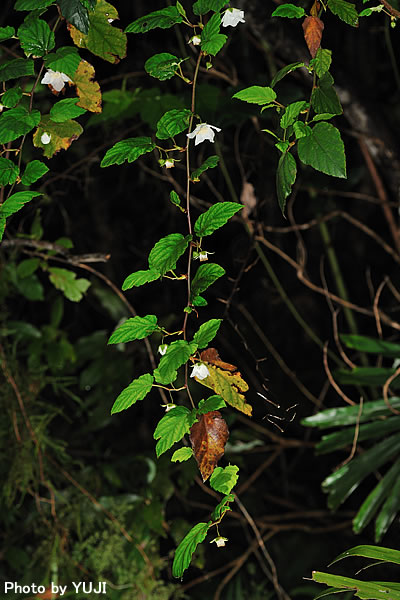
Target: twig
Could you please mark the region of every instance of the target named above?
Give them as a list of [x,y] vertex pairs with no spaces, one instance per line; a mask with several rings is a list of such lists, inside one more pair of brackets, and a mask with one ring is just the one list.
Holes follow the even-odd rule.
[[326,374],[327,374],[329,381],[336,391],[342,398],[345,402],[351,405],[357,404],[353,401],[343,392],[334,379],[330,371],[327,358],[327,350],[328,342],[326,342],[324,346],[323,353],[323,362]]
[[383,387],[383,395],[385,404],[387,405],[391,412],[397,415],[400,415],[400,411],[393,407],[390,403],[388,397],[389,387],[392,382],[400,373],[400,367],[398,367],[394,373],[387,379]]
[[352,446],[351,451],[348,457],[341,463],[336,467],[336,470],[342,467],[346,464],[351,461],[354,456],[356,451],[358,438],[359,434],[360,421],[363,408],[363,397],[360,397],[360,402],[359,409],[356,422]]

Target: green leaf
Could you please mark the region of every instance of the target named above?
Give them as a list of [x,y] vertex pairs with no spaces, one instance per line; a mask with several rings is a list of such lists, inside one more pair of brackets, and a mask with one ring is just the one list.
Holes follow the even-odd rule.
[[205,400],[201,400],[197,409],[196,412],[197,415],[206,414],[212,411],[218,410],[226,407],[226,403],[220,395],[213,395]]
[[182,132],[188,128],[190,119],[192,114],[190,110],[186,109],[178,110],[176,108],[165,113],[157,123],[156,137],[160,139],[168,139]]
[[179,207],[181,203],[181,201],[179,195],[173,190],[171,190],[170,195],[170,200],[172,204]]
[[174,76],[180,64],[185,59],[180,59],[172,54],[166,53],[160,53],[153,56],[146,61],[144,66],[145,70],[149,75],[162,81],[170,79]]
[[208,530],[211,524],[211,520],[207,523],[199,523],[192,528],[179,545],[175,553],[172,569],[173,576],[177,578],[181,578],[184,572],[190,564],[193,554],[200,543],[202,543],[207,535]]
[[227,0],[197,0],[193,5],[192,9],[194,14],[198,15],[202,15],[212,10],[216,12],[220,11],[228,2]]
[[126,27],[125,32],[130,33],[144,33],[156,28],[167,29],[178,23],[182,23],[183,19],[176,6],[170,6],[141,17],[130,24]]
[[[356,367],[351,371],[344,369],[336,369],[334,372],[334,376],[339,383],[354,385],[381,386],[385,384],[386,380],[394,374],[396,370],[395,368],[373,367]],[[397,376],[391,383],[391,387],[397,389],[400,385],[400,380]],[[389,402],[393,402],[391,398]]]
[[[328,120],[332,119],[332,118],[337,115],[330,113],[322,113],[315,115],[311,121],[312,122],[316,122],[324,120]],[[307,126],[310,131],[311,134],[311,128],[310,128]]]
[[205,348],[209,343],[216,335],[222,322],[222,319],[211,319],[201,325],[197,332],[193,335],[193,340],[197,345],[199,349]]
[[62,14],[66,21],[75,27],[84,34],[87,34],[89,30],[89,14],[87,8],[78,0],[57,0],[59,6]]
[[361,556],[361,557],[374,559],[380,561],[391,562],[400,565],[400,551],[389,548],[373,546],[371,545],[359,545],[348,550],[342,553],[329,564],[334,564],[339,561],[350,556]]
[[17,34],[20,40],[21,46],[27,56],[41,57],[54,48],[55,42],[54,32],[50,28],[48,24],[43,19],[33,19],[31,18],[23,23],[19,28]]
[[217,11],[209,20],[205,26],[201,34],[201,50],[205,53],[214,56],[219,52],[227,40],[227,36],[223,34],[219,33],[221,24],[221,16]]
[[19,211],[26,203],[33,199],[33,198],[44,195],[38,192],[28,191],[20,191],[22,192],[17,192],[12,195],[7,199],[4,202],[0,207],[0,217],[8,217],[13,214]]
[[151,269],[147,270],[141,270],[133,273],[128,276],[125,280],[122,286],[122,290],[124,291],[133,287],[138,287],[147,283],[154,281],[160,277],[160,273],[158,271]]
[[171,458],[171,462],[183,462],[188,460],[193,456],[193,452],[192,448],[187,447],[183,447],[181,448],[180,448],[174,452]]
[[285,3],[287,4],[282,4],[275,9],[271,15],[271,17],[278,16],[278,17],[297,18],[301,18],[306,15],[305,11],[302,7],[296,6],[290,3]]
[[53,122],[60,123],[75,118],[85,113],[86,109],[77,106],[76,102],[79,102],[79,98],[67,98],[60,101],[53,105],[50,111],[50,116]]
[[400,475],[400,460],[397,460],[385,474],[369,495],[365,499],[353,520],[353,529],[354,533],[358,534],[369,524],[381,505],[389,494]]
[[158,328],[156,315],[147,315],[144,317],[137,316],[128,319],[112,333],[108,341],[108,344],[126,343],[138,339],[143,339],[154,332]]
[[236,213],[244,207],[236,202],[218,202],[210,207],[206,212],[201,214],[196,221],[194,227],[195,233],[200,237],[211,235],[215,231],[223,226]]
[[137,379],[133,380],[119,395],[115,401],[111,410],[111,414],[114,414],[128,408],[138,401],[143,400],[150,391],[154,380],[153,376],[149,374],[144,374]]
[[16,180],[19,174],[19,170],[18,166],[8,159],[0,156],[0,186],[4,186],[13,184]]
[[65,46],[57,49],[57,52],[49,54],[43,59],[47,69],[50,69],[64,73],[72,78],[73,78],[81,60],[77,48],[72,46]]
[[[357,441],[360,442],[367,440],[377,439],[382,439],[389,434],[400,430],[400,417],[390,417],[382,420],[377,420],[370,423],[360,425],[358,430]],[[346,427],[345,429],[323,436],[320,442],[317,443],[316,450],[318,454],[330,452],[351,445],[354,440],[354,427]]]
[[343,110],[339,99],[333,86],[334,80],[330,73],[326,72],[319,80],[317,86],[313,89],[311,97],[311,104],[316,113],[330,113],[334,115],[342,114]]
[[208,263],[206,264],[200,265],[192,281],[191,294],[193,299],[194,298],[203,292],[219,278],[225,274],[225,271],[220,265],[212,263]]
[[239,468],[235,465],[229,465],[224,468],[220,467],[216,467],[213,472],[210,479],[210,487],[219,492],[225,494],[230,494],[232,488],[236,485],[238,478],[238,474]]
[[0,66],[0,81],[6,81],[12,79],[28,76],[34,76],[34,63],[32,59],[17,58],[12,60],[5,63]]
[[338,588],[342,591],[356,590],[357,594],[357,597],[363,600],[371,599],[380,600],[400,600],[400,591],[396,591],[390,584],[363,581],[337,575],[333,575],[316,571],[312,571],[312,576],[313,580],[319,583],[324,583],[333,587],[334,588]]
[[197,295],[193,297],[192,302],[193,306],[201,307],[209,305],[206,299],[199,295]]
[[[375,522],[375,540],[379,543],[388,529],[400,510],[400,477],[394,483],[392,488]],[[397,560],[400,560],[399,556]]]
[[16,106],[22,97],[22,90],[20,86],[16,86],[7,90],[1,97],[1,102],[4,106],[8,108],[12,108]]
[[156,271],[163,276],[168,271],[175,268],[178,260],[185,251],[189,243],[192,239],[190,235],[185,237],[179,233],[173,233],[161,238],[152,249],[149,255],[149,266],[151,270]]
[[0,144],[4,144],[8,142],[13,141],[21,136],[26,134],[34,128],[40,121],[40,112],[34,109],[30,114],[24,107],[16,107],[5,112],[0,115]]
[[16,0],[14,7],[15,10],[20,11],[24,11],[41,10],[46,8],[52,4],[54,4],[55,0]]
[[305,67],[305,63],[303,62],[296,62],[285,66],[277,72],[271,82],[270,87],[272,88],[282,79],[288,74],[297,69],[301,67]]
[[332,13],[339,17],[344,22],[354,27],[358,27],[358,14],[354,4],[345,0],[328,0],[328,7]]
[[[368,421],[372,419],[380,419],[385,416],[392,415],[391,411],[382,399],[374,401],[364,403],[361,413],[358,405],[329,409],[325,410],[306,418],[301,421],[302,425],[321,428],[340,427]],[[389,402],[395,409],[400,409],[400,397],[392,397]]]
[[395,358],[400,357],[400,344],[389,342],[379,339],[356,334],[343,334],[339,336],[341,340],[348,347],[363,352],[380,354]]
[[234,494],[230,494],[225,496],[224,497],[214,510],[212,514],[212,519],[215,520],[219,520],[226,512],[231,510],[229,506],[228,505],[229,502],[233,502],[234,500]]
[[175,381],[177,374],[177,369],[188,361],[189,357],[193,355],[197,348],[197,344],[193,342],[190,343],[184,340],[176,340],[169,345],[165,354],[161,358],[158,368],[154,370],[154,375],[157,382],[166,385]]
[[50,274],[49,278],[53,285],[63,293],[68,300],[75,302],[79,302],[82,298],[84,293],[86,292],[90,285],[90,281],[83,278],[76,279],[76,274],[72,271],[55,267],[50,267],[48,270]]
[[212,156],[208,157],[199,168],[193,171],[191,175],[191,180],[195,182],[199,181],[199,178],[202,173],[211,168],[215,168],[218,164],[219,162],[219,158],[216,154]]
[[16,33],[14,27],[8,26],[6,27],[0,27],[0,42],[2,42],[15,36]]
[[156,445],[156,454],[158,458],[160,456],[173,446],[174,444],[182,439],[184,435],[188,433],[192,424],[193,419],[189,410],[189,409],[183,406],[177,406],[166,413],[164,417],[161,418],[154,432],[154,439],[159,440]]
[[17,269],[17,274],[19,278],[24,278],[29,276],[33,274],[37,269],[40,263],[40,258],[31,258],[22,261],[18,264]]
[[285,111],[280,121],[280,125],[282,129],[286,129],[290,126],[293,125],[302,110],[307,107],[307,103],[304,101],[299,101],[290,104],[286,107]]
[[[50,115],[43,115],[38,127],[33,136],[33,142],[36,147],[42,148],[44,156],[49,158],[62,149],[67,150],[74,140],[78,139],[83,131],[82,126],[74,120],[70,120],[60,123],[56,123],[50,119]],[[45,134],[50,137],[50,141],[47,143],[42,142],[42,136]]]
[[276,186],[279,205],[283,215],[286,207],[286,198],[290,195],[292,187],[296,179],[297,171],[296,161],[292,155],[287,151],[282,154],[278,163],[276,175]]
[[80,48],[85,48],[94,54],[111,63],[117,63],[126,56],[127,36],[122,30],[112,25],[109,21],[109,19],[117,20],[119,18],[118,13],[115,7],[104,0],[97,0],[94,11],[89,12],[89,27],[87,34],[82,32],[79,28],[71,27],[69,29],[72,38],[75,44]]
[[246,102],[261,105],[267,104],[274,101],[276,98],[276,94],[274,90],[270,87],[255,86],[251,86],[234,94],[232,97]]
[[324,122],[319,122],[313,127],[311,135],[298,139],[298,156],[303,163],[309,165],[325,174],[342,178],[346,178],[346,165],[344,149],[344,145],[339,132],[332,124]]
[[323,49],[319,47],[316,54],[315,58],[310,61],[310,66],[313,66],[316,73],[319,78],[323,77],[329,70],[331,64],[332,58],[332,51],[327,49]]
[[296,121],[293,125],[293,129],[297,140],[301,138],[312,134],[312,129],[302,121]]
[[359,485],[364,480],[366,476],[377,470],[394,456],[398,454],[400,450],[400,434],[397,433],[384,440],[365,451],[362,455],[359,455],[350,462],[341,467],[323,481],[322,485],[322,489],[329,494],[328,499],[328,505],[330,509],[334,510],[347,499],[347,498]]
[[130,138],[118,142],[107,151],[99,166],[104,167],[116,164],[120,165],[126,161],[130,163],[134,161],[142,155],[151,151],[155,148],[155,144],[150,137],[138,137],[134,138]]

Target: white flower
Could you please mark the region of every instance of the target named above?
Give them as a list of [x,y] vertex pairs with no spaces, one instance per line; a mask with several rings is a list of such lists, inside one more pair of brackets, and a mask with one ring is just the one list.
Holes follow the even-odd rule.
[[213,539],[210,543],[216,543],[217,547],[222,547],[226,545],[225,542],[229,539],[221,536],[216,537],[218,538]]
[[108,23],[112,24],[111,23],[116,19],[111,18],[109,18],[107,19]]
[[197,35],[195,35],[190,38],[188,42],[189,43],[190,43],[196,46],[201,44],[201,37]]
[[199,252],[199,258],[200,262],[203,262],[208,260],[208,256],[206,255],[210,254],[206,251],[201,251],[203,252]]
[[233,8],[228,8],[223,15],[221,23],[223,27],[231,26],[234,27],[239,23],[245,23],[244,15],[244,11],[239,9]]
[[41,137],[41,140],[42,144],[46,145],[50,143],[51,138],[51,134],[49,135],[48,133],[44,132]]
[[208,369],[206,365],[202,363],[201,363],[194,365],[190,377],[195,377],[201,380],[207,378],[210,374]]
[[165,159],[164,167],[168,169],[173,168],[174,166],[174,160],[172,159],[167,159],[166,161]]
[[160,344],[158,348],[158,353],[163,356],[166,353],[168,346],[167,344]]
[[197,145],[205,140],[209,140],[210,142],[214,142],[215,133],[213,129],[219,132],[221,129],[217,127],[210,125],[206,123],[201,123],[196,126],[193,132],[187,134],[188,139],[193,139],[195,136],[195,145]]
[[4,105],[0,103],[0,113],[3,111],[4,107]]
[[72,80],[64,73],[58,71],[54,71],[49,68],[40,83],[51,85],[55,91],[60,92],[64,87],[66,82],[72,83]]
[[165,410],[166,413],[170,411],[171,410],[177,406],[173,403],[169,403],[161,405]]

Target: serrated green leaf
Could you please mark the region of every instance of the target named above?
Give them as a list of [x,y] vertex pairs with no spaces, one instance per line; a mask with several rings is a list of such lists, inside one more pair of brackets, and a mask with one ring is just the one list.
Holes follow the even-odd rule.
[[8,26],[6,27],[0,27],[0,42],[2,42],[13,37],[16,33],[14,27]]
[[353,531],[357,534],[361,532],[369,523],[375,515],[381,505],[389,494],[395,483],[399,478],[400,474],[400,460],[397,460],[385,474],[363,502],[361,506],[353,520]]
[[23,135],[29,133],[40,121],[40,111],[33,109],[30,114],[24,107],[16,107],[5,112],[0,115],[0,144],[4,144],[10,141],[13,141]]
[[301,111],[306,107],[307,107],[307,103],[304,101],[300,101],[289,104],[286,108],[285,111],[280,120],[280,125],[282,129],[286,129],[290,126],[293,125]]
[[144,317],[137,316],[128,319],[112,333],[108,341],[108,344],[126,343],[138,339],[143,339],[154,332],[157,328],[157,317],[154,315],[147,315]]
[[168,139],[188,129],[190,119],[192,114],[190,110],[186,109],[178,110],[180,109],[172,109],[174,110],[167,111],[160,119],[157,124],[156,138],[161,139]]
[[[394,483],[392,488],[379,514],[376,519],[375,526],[375,541],[380,542],[400,510],[400,477]],[[400,560],[399,556],[398,560]]]
[[150,391],[154,380],[153,376],[149,374],[144,374],[130,383],[119,395],[115,401],[111,410],[111,414],[114,414],[128,408],[138,401],[143,400]]
[[15,10],[19,11],[23,11],[42,10],[55,3],[55,0],[16,0],[14,7]]
[[180,206],[181,202],[179,195],[173,190],[171,190],[170,195],[170,202],[176,206]]
[[376,338],[355,334],[341,334],[340,337],[341,341],[349,348],[355,349],[363,352],[381,354],[384,356],[394,357],[395,358],[400,357],[400,344],[389,342]]
[[271,15],[271,17],[278,16],[278,17],[297,18],[301,18],[306,15],[306,14],[303,8],[289,3],[279,5],[276,9],[275,9]]
[[197,348],[197,344],[194,342],[188,342],[184,340],[176,340],[169,345],[165,354],[161,358],[160,362],[157,369],[155,369],[154,374],[156,381],[165,385],[174,382],[177,376],[177,369],[188,361],[189,357],[193,355]]
[[[301,424],[307,426],[324,428],[339,427],[365,422],[370,420],[392,415],[390,410],[382,398],[381,400],[372,401],[363,404],[361,414],[359,406],[355,405],[325,410],[301,420]],[[400,409],[400,397],[390,397],[390,403],[395,408]]]
[[272,80],[270,86],[272,88],[282,79],[287,75],[293,71],[301,67],[302,67],[306,66],[304,62],[297,62],[287,65],[278,71]]
[[279,205],[283,215],[286,207],[286,198],[290,195],[292,187],[296,179],[297,171],[296,161],[290,152],[286,151],[281,156],[278,165],[276,175],[276,186]]
[[59,6],[62,14],[66,21],[72,25],[84,34],[87,34],[89,30],[89,14],[87,8],[78,0],[57,0]]
[[316,73],[319,78],[323,77],[329,70],[331,64],[332,58],[332,51],[327,49],[323,49],[319,47],[316,54],[315,58],[310,61],[310,66],[313,66]]
[[0,186],[4,186],[13,184],[16,180],[19,174],[19,169],[17,165],[10,160],[4,157],[0,157]]
[[107,151],[99,166],[104,167],[116,164],[120,165],[126,161],[130,163],[134,161],[142,155],[151,151],[155,148],[155,144],[150,137],[138,137],[134,138],[130,138],[118,142]]
[[232,488],[236,485],[238,478],[238,474],[239,468],[235,465],[229,465],[224,468],[220,467],[216,467],[213,472],[210,479],[210,487],[219,492],[225,494],[230,494]]
[[332,13],[339,17],[344,22],[354,27],[358,27],[358,14],[354,4],[345,0],[328,0],[328,7]]
[[222,319],[211,319],[201,325],[197,332],[193,335],[193,340],[197,345],[199,349],[205,348],[209,343],[216,335],[222,322]]
[[298,156],[303,163],[311,166],[315,169],[329,175],[342,178],[346,178],[346,162],[345,158],[344,145],[339,132],[332,124],[324,122],[319,122],[313,127],[311,135],[298,139]]
[[[311,121],[312,122],[316,122],[324,120],[329,120],[336,116],[335,114],[329,113],[322,113],[315,115]],[[311,128],[309,128],[310,130],[310,134],[311,132]]]
[[[208,263],[206,264],[200,265],[192,281],[191,294],[193,299],[203,292],[219,278],[225,274],[225,271],[220,265],[212,263]],[[204,304],[196,304],[198,307]]]
[[199,181],[199,178],[202,173],[211,168],[214,168],[218,165],[219,161],[219,156],[215,155],[208,157],[199,168],[193,171],[191,175],[191,180],[195,182],[195,181]]
[[177,406],[166,413],[159,422],[154,432],[154,439],[159,440],[156,445],[156,454],[158,458],[160,456],[169,449],[177,442],[181,440],[185,434],[189,432],[193,419],[189,410],[183,406]]
[[200,237],[211,235],[215,231],[223,226],[236,213],[244,207],[236,202],[218,202],[210,207],[206,212],[201,214],[196,221],[194,227],[195,233]]
[[224,513],[231,510],[229,506],[228,505],[229,502],[233,502],[234,500],[234,496],[233,494],[229,494],[224,497],[214,510],[212,514],[212,519],[215,520],[220,520]]
[[14,108],[22,98],[22,90],[20,86],[16,86],[8,90],[1,96],[1,102],[5,107],[10,108]]
[[267,104],[274,101],[276,98],[276,94],[274,90],[270,87],[264,86],[251,86],[234,94],[232,97],[246,102],[261,105]]
[[60,123],[75,118],[85,113],[86,109],[77,106],[76,102],[79,102],[79,98],[67,98],[60,101],[53,105],[50,111],[50,116],[53,122]]
[[12,60],[5,63],[0,66],[0,81],[9,81],[7,80],[28,76],[34,76],[34,63],[32,59],[17,58]]
[[191,239],[190,235],[185,237],[179,233],[173,233],[161,238],[154,246],[149,255],[149,265],[150,269],[164,275],[168,271],[175,268],[178,260],[185,251]]
[[192,301],[193,306],[202,307],[207,306],[208,304],[207,300],[201,296],[199,295],[195,295],[192,300]]
[[[83,131],[82,125],[71,119],[60,123],[55,123],[50,117],[50,115],[43,115],[38,127],[33,136],[33,142],[36,147],[42,148],[44,156],[49,158],[62,149],[67,150],[74,140],[78,139]],[[42,141],[42,137],[45,133],[50,139],[45,143]]]
[[47,69],[50,69],[64,73],[72,78],[74,75],[78,67],[81,60],[77,48],[70,46],[65,46],[57,49],[57,52],[49,54],[43,59]]
[[54,48],[55,42],[54,32],[50,28],[48,24],[43,19],[30,19],[24,22],[19,28],[17,34],[20,40],[21,46],[27,56],[41,57]]
[[228,0],[197,0],[193,5],[193,13],[197,15],[203,15],[211,10],[217,12],[221,10],[228,2]]
[[201,400],[199,404],[197,411],[196,409],[196,414],[200,415],[226,407],[226,403],[220,395],[213,395],[205,400]]
[[293,128],[295,135],[296,139],[299,139],[306,136],[311,135],[312,131],[312,129],[302,121],[297,121],[293,124]]
[[162,81],[170,79],[174,76],[180,64],[185,59],[181,59],[169,53],[160,53],[153,56],[146,61],[144,66],[145,70],[149,75]]
[[329,113],[335,115],[342,114],[343,110],[339,99],[333,86],[334,80],[328,71],[319,80],[317,85],[313,90],[311,96],[311,103],[313,108],[316,113]]
[[193,456],[193,452],[192,448],[187,447],[183,447],[181,448],[180,448],[174,452],[171,458],[171,462],[183,462],[188,460]]
[[47,270],[50,273],[49,278],[53,285],[63,293],[68,300],[75,302],[79,302],[91,284],[87,279],[83,278],[76,279],[76,274],[72,271],[65,269],[55,267],[51,267]]
[[156,28],[160,28],[164,29],[172,27],[174,25],[183,21],[183,17],[175,6],[170,6],[141,17],[130,24],[126,27],[125,32],[130,33],[144,33]]
[[211,520],[207,523],[199,523],[192,528],[179,545],[175,553],[172,570],[173,577],[181,578],[184,572],[190,564],[194,552],[199,544],[202,543],[207,535],[208,530],[211,524]]
[[219,33],[221,24],[221,15],[217,12],[210,18],[203,30],[201,34],[201,50],[205,53],[214,56],[221,50],[227,39],[227,35]]
[[115,7],[104,0],[98,0],[94,10],[88,13],[89,19],[89,28],[87,34],[82,32],[79,28],[70,27],[69,31],[74,42],[79,48],[85,48],[94,54],[111,63],[117,63],[126,56],[127,36],[122,30],[112,25],[109,19],[116,20],[120,18]]
[[43,195],[42,193],[30,191],[20,191],[22,192],[17,192],[12,195],[7,199],[4,202],[0,207],[0,217],[6,218],[15,213],[19,211],[26,203],[30,201],[34,198]]
[[125,280],[122,286],[122,290],[124,291],[133,287],[138,287],[147,283],[154,281],[160,277],[160,273],[158,271],[151,269],[147,270],[141,270],[133,273],[128,276]]

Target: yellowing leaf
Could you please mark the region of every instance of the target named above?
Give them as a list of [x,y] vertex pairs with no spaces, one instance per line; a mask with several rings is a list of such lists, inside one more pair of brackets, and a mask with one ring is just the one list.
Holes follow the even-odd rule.
[[199,415],[197,422],[193,424],[190,430],[190,440],[197,463],[202,476],[203,482],[207,480],[213,472],[219,460],[224,454],[225,445],[229,436],[229,431],[226,423],[219,411],[211,411],[205,414]]
[[73,82],[76,86],[79,99],[78,106],[95,113],[99,113],[102,112],[101,102],[103,101],[99,84],[95,81],[93,79],[95,71],[92,65],[85,60],[81,60],[74,76]]
[[[80,136],[83,131],[83,129],[80,124],[73,120],[68,120],[61,123],[56,123],[52,121],[49,115],[43,115],[38,127],[33,136],[33,142],[36,147],[42,148],[46,157],[49,158],[62,149],[68,149],[72,142]],[[45,134],[50,137],[50,141],[46,145],[42,140],[42,136]]]
[[87,35],[83,33],[70,24],[68,27],[72,38],[75,44],[80,48],[86,48],[96,55],[111,63],[116,63],[126,56],[127,35],[120,29],[112,26],[111,21],[119,18],[118,13],[114,6],[103,0],[98,0],[95,8],[93,12],[89,12],[89,30]]

